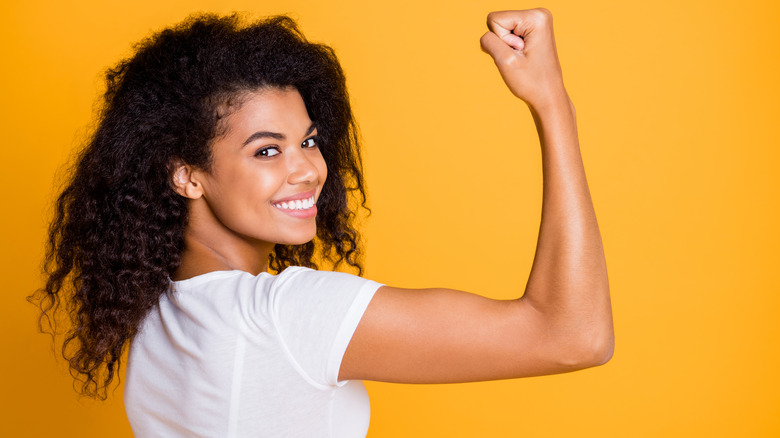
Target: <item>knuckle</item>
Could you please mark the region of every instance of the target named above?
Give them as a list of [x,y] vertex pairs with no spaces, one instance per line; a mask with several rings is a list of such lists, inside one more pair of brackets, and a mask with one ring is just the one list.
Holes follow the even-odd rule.
[[496,16],[496,12],[494,11],[489,13],[488,14],[486,20],[486,21],[489,27],[493,21],[495,21]]
[[483,51],[487,51],[487,50],[489,43],[490,32],[485,32],[480,39],[480,45]]
[[542,23],[548,23],[552,21],[552,12],[545,8],[536,8],[531,11],[535,19]]
[[502,64],[511,69],[514,69],[518,67],[520,62],[518,57],[516,56],[512,53],[507,53],[501,57],[501,64]]
[[550,10],[546,8],[541,7],[535,9],[545,17],[550,18],[552,18],[552,14]]

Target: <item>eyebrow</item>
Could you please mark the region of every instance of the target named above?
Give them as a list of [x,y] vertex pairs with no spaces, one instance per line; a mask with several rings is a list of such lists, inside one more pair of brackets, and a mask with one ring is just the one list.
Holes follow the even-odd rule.
[[[245,141],[242,146],[242,147],[247,145],[256,140],[265,138],[269,138],[277,140],[285,140],[286,136],[280,133],[267,131],[258,131],[249,136]],[[313,122],[312,125],[309,127],[304,135],[306,136],[312,133],[316,128],[316,126]]]

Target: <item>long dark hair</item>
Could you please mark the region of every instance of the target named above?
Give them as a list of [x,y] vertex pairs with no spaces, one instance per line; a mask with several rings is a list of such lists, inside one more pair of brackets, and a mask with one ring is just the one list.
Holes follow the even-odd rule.
[[328,167],[328,176],[318,201],[317,236],[313,242],[294,246],[276,245],[269,266],[277,272],[292,264],[317,268],[316,260],[353,267],[362,274],[359,235],[353,223],[356,209],[366,204],[358,137],[345,85],[345,77],[332,48],[308,42],[289,17],[276,17],[245,24],[239,16],[197,15],[156,34],[138,44],[133,56],[120,62],[106,73],[106,90],[96,129],[80,154],[65,187],[56,202],[44,265],[45,285],[29,298],[41,308],[40,330],[57,333],[57,314],[67,315],[69,322],[61,349],[83,394],[105,399],[107,388],[119,370],[123,353],[147,313],[170,288],[170,278],[179,265],[184,245],[183,235],[188,219],[187,202],[171,189],[171,164],[177,160],[208,171],[211,163],[210,143],[219,133],[219,120],[225,116],[224,109],[246,92],[270,87],[297,88],[318,131],[318,143]]

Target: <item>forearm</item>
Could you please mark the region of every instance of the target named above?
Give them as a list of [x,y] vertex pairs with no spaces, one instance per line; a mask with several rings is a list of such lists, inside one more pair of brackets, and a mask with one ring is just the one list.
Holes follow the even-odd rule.
[[587,347],[612,351],[612,321],[606,265],[601,238],[586,179],[579,148],[574,109],[564,91],[549,104],[538,110],[531,110],[539,134],[542,151],[543,179],[543,200],[541,224],[535,258],[523,299],[539,311],[555,333],[579,343],[594,344]]

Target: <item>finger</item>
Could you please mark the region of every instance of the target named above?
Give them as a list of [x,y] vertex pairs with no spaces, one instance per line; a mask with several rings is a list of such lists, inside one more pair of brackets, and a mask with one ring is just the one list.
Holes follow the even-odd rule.
[[[516,56],[517,54],[513,47],[500,37],[492,32],[487,32],[480,38],[480,44],[483,51],[488,54],[498,62],[512,56]],[[522,44],[522,39],[520,39],[520,40]]]
[[527,38],[536,28],[551,25],[552,15],[547,9],[532,9],[531,10],[511,11],[503,11],[491,12],[488,16],[488,28],[499,36],[503,38],[507,35],[513,34],[522,38]]
[[502,38],[507,35],[512,34],[513,31],[517,23],[516,22],[517,17],[516,14],[508,14],[513,11],[501,11],[497,12],[492,12],[488,14],[487,21],[487,26],[490,31]]
[[523,38],[512,33],[510,33],[500,37],[504,42],[515,50],[522,51],[525,45]]

